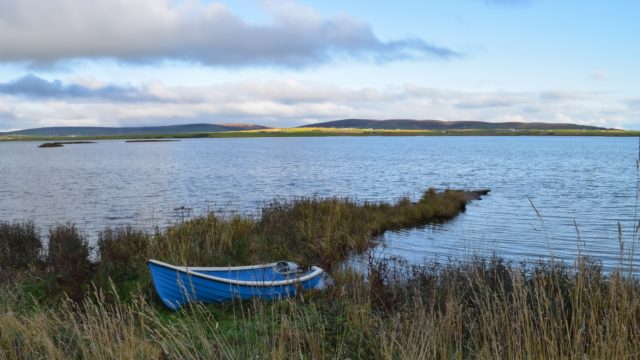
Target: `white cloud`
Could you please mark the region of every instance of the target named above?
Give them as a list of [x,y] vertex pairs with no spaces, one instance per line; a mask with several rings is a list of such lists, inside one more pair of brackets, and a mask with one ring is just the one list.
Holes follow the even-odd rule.
[[51,81],[36,78],[33,83],[42,85],[47,91],[32,87],[33,95],[24,89],[12,88],[0,93],[0,129],[28,128],[42,126],[65,125],[141,126],[201,122],[250,122],[273,126],[292,126],[345,118],[371,118],[378,119],[401,118],[455,120],[554,122],[568,122],[609,127],[639,128],[640,108],[634,100],[619,98],[614,94],[550,90],[533,92],[477,92],[446,90],[410,84],[377,88],[345,88],[324,83],[306,82],[289,79],[262,81],[246,81],[195,87],[174,87],[155,81],[136,86],[130,85],[104,84],[88,79],[81,80],[86,84]]
[[457,53],[451,49],[433,45],[421,39],[408,38],[386,42],[378,38],[368,24],[345,15],[326,17],[309,8],[290,1],[266,2],[265,8],[271,17],[271,22],[264,24],[251,24],[231,12],[222,3],[210,3],[194,0],[138,0],[134,1],[116,0],[59,0],[53,1],[31,0],[0,0],[0,62],[23,62],[33,65],[49,65],[68,60],[111,58],[130,63],[139,63],[165,61],[181,61],[212,66],[257,66],[302,67],[323,63],[337,57],[363,58],[374,61],[385,61],[427,56],[441,58],[456,57]]

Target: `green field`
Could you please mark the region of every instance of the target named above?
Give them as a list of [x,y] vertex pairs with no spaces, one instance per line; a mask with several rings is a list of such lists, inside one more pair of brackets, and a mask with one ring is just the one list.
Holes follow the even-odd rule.
[[277,128],[275,129],[198,133],[178,134],[144,135],[98,136],[50,137],[18,136],[20,135],[0,136],[0,141],[55,141],[129,139],[165,139],[170,138],[174,139],[187,138],[241,138],[264,137],[312,137],[335,136],[622,136],[627,137],[640,136],[640,131],[618,130],[492,130],[478,129],[456,130],[400,130],[366,129],[320,128]]

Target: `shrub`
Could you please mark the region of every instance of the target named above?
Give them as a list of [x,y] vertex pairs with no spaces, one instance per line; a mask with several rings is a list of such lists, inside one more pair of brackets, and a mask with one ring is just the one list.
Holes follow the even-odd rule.
[[76,229],[75,225],[69,224],[62,224],[49,229],[49,238],[47,260],[49,280],[47,284],[49,295],[58,295],[63,292],[67,294],[72,300],[80,300],[87,288],[93,272],[93,267],[89,259],[90,248],[85,237]]
[[5,281],[18,271],[25,270],[39,262],[42,254],[42,243],[39,235],[35,228],[33,222],[18,223],[12,224],[4,222],[0,224],[0,283]]
[[96,285],[104,289],[110,289],[111,285],[109,282],[112,281],[116,287],[116,291],[122,296],[128,296],[131,289],[137,281],[148,276],[148,271],[146,267],[146,262],[150,245],[150,238],[144,231],[133,229],[129,226],[112,229],[108,228],[100,232],[98,235],[97,247],[99,259],[97,266],[95,280]]

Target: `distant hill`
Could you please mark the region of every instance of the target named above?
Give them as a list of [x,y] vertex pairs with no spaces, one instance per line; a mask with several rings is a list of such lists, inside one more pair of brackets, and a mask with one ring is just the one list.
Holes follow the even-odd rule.
[[513,129],[540,130],[556,130],[560,129],[575,130],[603,130],[606,128],[565,123],[539,123],[507,122],[497,123],[477,121],[451,121],[429,120],[396,119],[386,120],[353,119],[345,119],[300,126],[304,127],[342,128],[375,129],[381,129],[424,130],[453,130],[476,129],[501,130]]
[[217,132],[248,130],[266,129],[267,127],[251,124],[194,124],[163,126],[143,127],[47,127],[30,129],[1,133],[0,135],[48,136],[103,136],[126,135],[156,135],[177,134],[194,133]]

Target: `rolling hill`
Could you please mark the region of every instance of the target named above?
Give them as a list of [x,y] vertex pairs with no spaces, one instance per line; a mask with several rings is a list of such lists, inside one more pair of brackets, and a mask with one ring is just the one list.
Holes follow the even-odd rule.
[[267,129],[267,127],[251,124],[203,124],[194,124],[146,127],[47,127],[30,129],[1,133],[0,135],[46,136],[102,136],[133,135],[157,135],[176,134],[199,133]]
[[494,123],[490,122],[474,121],[451,121],[429,120],[396,119],[384,120],[355,119],[345,119],[300,126],[302,127],[325,128],[345,128],[368,129],[385,129],[392,130],[396,129],[409,130],[459,130],[472,129],[495,130],[556,130],[560,129],[571,130],[603,130],[606,128],[566,123],[545,123],[539,122],[535,123],[513,122]]

